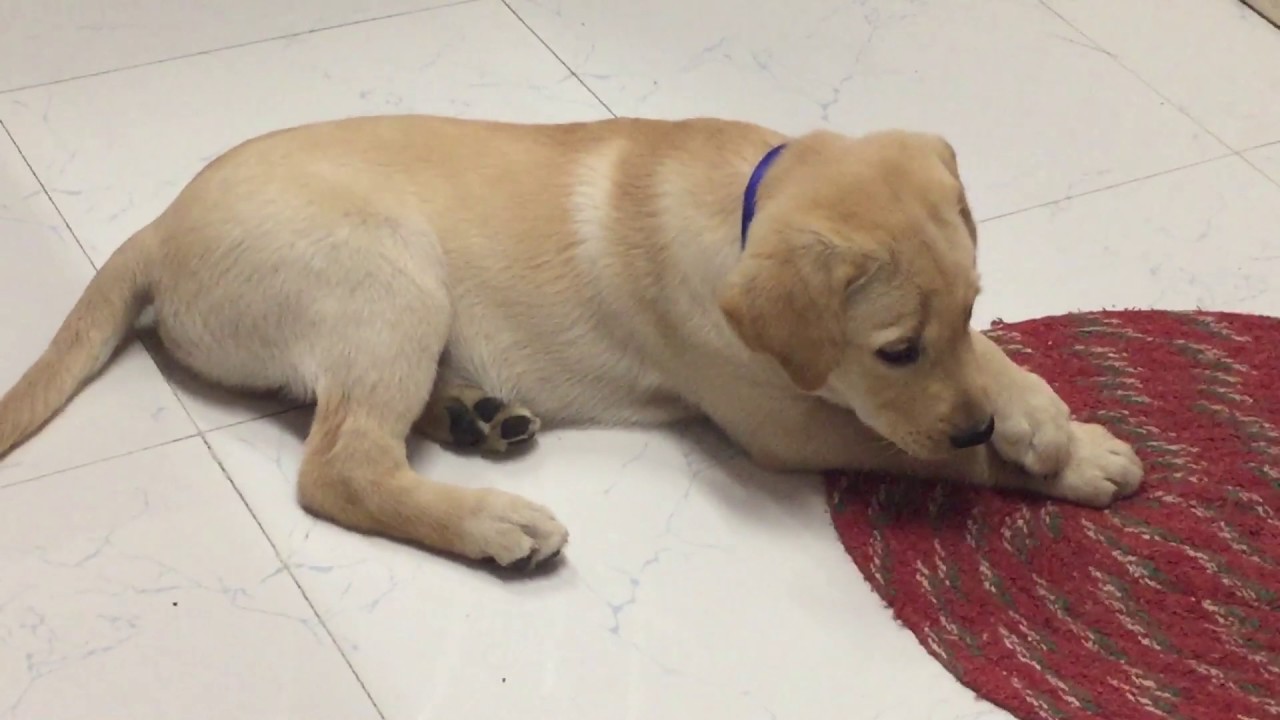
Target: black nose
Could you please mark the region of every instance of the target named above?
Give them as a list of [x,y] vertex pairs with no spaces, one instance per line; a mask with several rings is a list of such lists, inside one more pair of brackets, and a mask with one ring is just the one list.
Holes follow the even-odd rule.
[[994,433],[995,425],[994,416],[981,428],[957,434],[951,436],[950,441],[953,447],[957,449],[963,449],[970,448],[982,445],[989,441]]

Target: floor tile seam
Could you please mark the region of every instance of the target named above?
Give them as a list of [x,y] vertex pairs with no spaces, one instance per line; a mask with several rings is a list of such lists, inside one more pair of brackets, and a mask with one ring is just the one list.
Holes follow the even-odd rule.
[[230,473],[210,442],[205,431],[201,430],[198,435],[209,455],[252,519],[264,539],[276,557],[280,568],[287,574],[337,652],[380,718],[386,719],[386,715],[334,632],[297,576],[283,553],[266,529],[262,521],[232,478]]
[[548,41],[539,34],[511,4],[508,0],[500,0],[506,8],[523,26],[555,59],[593,98],[611,117],[618,118],[617,113],[603,99],[600,94],[585,81],[581,76],[552,46]]
[[[294,404],[282,409],[209,428],[202,428],[181,396],[176,385],[160,371],[161,364],[155,356],[156,351],[146,343],[142,343],[148,358],[157,369],[173,397],[185,413],[194,431],[174,438],[74,465],[50,471],[6,485],[0,485],[0,489],[30,482],[73,470],[84,468],[100,462],[117,459],[179,441],[196,437],[203,437],[204,433],[217,431],[262,419],[287,413],[305,406],[304,404]],[[5,123],[0,119],[0,128],[22,160],[44,196],[57,215],[63,226],[77,244],[90,267],[97,273],[99,267],[87,250],[40,176]],[[124,342],[142,341],[135,337],[129,337]],[[470,3],[479,0],[465,0]]]
[[280,549],[266,530],[261,520],[231,477],[229,472],[209,441],[207,434],[292,411],[298,408],[293,407],[273,413],[227,424],[211,430],[200,429],[182,399],[175,392],[178,402],[191,419],[195,432],[117,454],[54,470],[10,483],[0,485],[0,493],[46,479],[154,450],[189,440],[199,439],[210,458],[218,468],[223,478],[233,490],[277,560],[280,569],[286,572],[311,611],[376,712],[382,719],[386,716],[348,655],[296,575]]
[[55,469],[40,473],[31,477],[0,485],[0,493],[7,490],[72,472],[82,470],[103,463],[110,462],[200,437],[199,432],[193,432],[141,447],[60,468]]
[[1269,173],[1251,158],[1250,154],[1260,150],[1264,150],[1272,148],[1280,149],[1280,140],[1276,140],[1259,144],[1239,152],[1240,157],[1264,177],[1278,187],[1280,187],[1280,173],[1273,175]]
[[1274,176],[1270,174],[1265,170],[1251,158],[1247,156],[1247,151],[1238,154],[1242,160],[1250,167],[1268,181],[1280,188],[1280,173]]
[[1254,145],[1239,152],[1243,153],[1248,153],[1271,148],[1273,147],[1280,146],[1280,139],[1269,141]]
[[22,160],[32,177],[37,183],[41,192],[55,212],[63,226],[77,245],[95,273],[99,268],[74,229],[50,192],[43,179],[27,156],[18,140],[6,123],[0,118],[0,128]]
[[[96,458],[79,463],[46,471],[33,476],[7,483],[0,483],[0,491],[86,468],[99,464],[120,459],[188,440],[199,438],[205,434],[217,432],[269,418],[280,416],[302,408],[307,405],[296,405],[265,414],[238,420],[211,428],[201,428],[193,422],[191,432],[117,453]],[[179,403],[186,412],[186,407],[178,396]]]
[[62,78],[4,89],[0,89],[0,97],[25,91],[49,87],[86,79],[104,76],[181,60],[311,35],[365,24],[378,22],[477,3],[485,0],[453,0],[445,3],[392,13],[375,17],[359,19],[262,38],[155,59]]
[[1262,8],[1250,2],[1244,2],[1245,6],[1266,23],[1280,30],[1280,17],[1270,16],[1263,12]]
[[1237,154],[1242,151],[1226,141],[1217,133],[1212,130],[1192,112],[1159,89],[1141,73],[1131,67],[1115,52],[1109,49],[1095,38],[1073,23],[1049,4],[1049,0],[1039,0],[1041,6],[1083,37],[1087,38],[1091,43],[1114,61],[1122,69],[1137,80],[1160,99],[1186,118],[1225,149]]
[[1235,158],[1241,158],[1241,152],[1229,151],[1221,154],[1131,178],[1097,188],[1069,194],[1059,198],[1038,203],[1017,209],[983,217],[976,221],[980,224],[1000,220],[1032,211],[1099,194],[1210,164]]
[[[1172,106],[1221,146],[1220,153],[1188,163],[1184,163],[1159,171],[1138,176],[1100,187],[1067,195],[983,218],[978,222],[985,222],[1004,218],[1078,198],[1102,192],[1235,156],[1240,156],[1242,152],[1234,149],[1196,119],[1154,87],[1091,37],[1069,22],[1043,0],[1039,0],[1045,9],[1089,41],[1098,50],[1109,56],[1120,67],[1133,76],[1153,93]],[[579,83],[614,117],[619,117],[599,94],[512,6],[508,0],[501,0],[507,7]]]

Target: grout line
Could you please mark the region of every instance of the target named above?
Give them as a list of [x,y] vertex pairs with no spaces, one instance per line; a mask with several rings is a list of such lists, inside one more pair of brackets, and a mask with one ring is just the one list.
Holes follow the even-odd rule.
[[[328,636],[375,710],[382,719],[386,716],[349,657],[284,556],[210,444],[208,434],[270,417],[277,417],[305,406],[292,406],[257,417],[241,420],[208,430],[200,429],[186,404],[168,377],[165,381],[198,432],[146,447],[47,473],[1,487],[0,491],[101,462],[118,459],[190,439],[199,438],[257,526],[321,627]],[[0,91],[0,95],[75,81],[138,68],[322,32],[473,3],[480,0],[459,0],[449,3],[266,38],[40,83]],[[1230,146],[1179,105],[1159,91],[1144,78],[1113,55],[1117,64],[1227,149],[1229,153],[1072,195],[982,219],[986,222],[1110,190],[1241,154]],[[614,118],[618,115],[599,95],[506,0],[500,0],[505,7],[603,108]],[[97,266],[7,126],[0,122],[0,126],[21,157],[60,219],[93,267]],[[1070,27],[1101,48],[1095,41],[1042,1],[1045,7]],[[1280,182],[1261,173],[1279,186]],[[151,348],[145,348],[151,357]]]
[[29,172],[38,184],[41,191],[70,235],[82,252],[95,272],[99,269],[51,194],[40,176],[5,123],[0,119],[0,127],[23,161]]
[[[261,416],[238,421],[212,429],[202,429],[179,392],[173,380],[161,373],[163,379],[197,431],[196,435],[204,446],[211,460],[216,464],[224,479],[239,499],[243,507],[259,530],[262,539],[268,544],[279,563],[279,567],[291,580],[322,630],[327,636],[380,718],[386,720],[386,716],[343,647],[294,572],[289,562],[266,529],[261,519],[231,476],[221,458],[213,448],[207,434],[266,418],[279,416],[293,411],[304,405],[296,405]],[[152,348],[146,343],[141,343],[158,370],[160,365],[155,359]]]
[[1280,140],[1263,143],[1238,152],[1241,158],[1265,178],[1280,187],[1280,175],[1274,176],[1269,173],[1253,161],[1247,154],[1259,150],[1271,148],[1280,148]]
[[1040,5],[1066,25],[1087,39],[1106,54],[1121,68],[1141,83],[1157,96],[1220,144],[1234,154],[1239,155],[1239,151],[1216,134],[1181,105],[1166,95],[1149,82],[1146,78],[1130,67],[1115,53],[1106,48],[1098,41],[1069,20],[1049,4],[1049,0],[1039,0]]
[[1057,204],[1082,198],[1152,179],[1235,157],[1239,157],[1239,153],[1232,151],[1224,154],[1200,160],[1184,165],[1121,181],[1116,183],[1066,196],[1056,199],[978,219],[979,224],[997,220],[1033,210],[1052,206]]
[[0,90],[0,96],[11,93],[40,88],[156,65],[172,61],[185,59],[282,40],[296,38],[312,34],[444,9],[478,2],[481,0],[455,0],[446,3],[404,11],[376,17],[366,18],[269,37],[256,39],[219,47],[202,50],[79,75]]
[[[168,377],[160,373],[174,398],[187,416],[196,432],[155,444],[45,473],[0,487],[0,492],[47,478],[51,476],[130,456],[183,441],[199,438],[227,482],[240,500],[279,562],[279,566],[288,575],[306,604],[380,718],[387,717],[348,655],[283,555],[211,446],[206,433],[292,412],[304,405],[296,405],[261,416],[238,421],[210,430],[201,429],[174,382]],[[96,271],[98,267],[8,127],[0,120],[0,128],[22,160],[67,231],[75,241],[92,268]],[[450,4],[372,19],[335,27],[341,27],[471,3],[478,0],[463,0]],[[153,364],[160,369],[151,348],[142,342],[144,350]],[[283,37],[295,37],[334,28],[320,28]],[[239,47],[282,39],[278,37],[235,46]],[[118,68],[86,77],[106,74],[130,68]],[[130,67],[140,67],[179,58],[168,59]],[[191,57],[218,51],[217,49],[185,56]],[[69,78],[57,82],[67,82],[76,78]]]
[[[328,637],[380,718],[386,719],[386,715],[379,705],[343,647],[294,572],[289,562],[266,529],[264,524],[231,475],[208,439],[208,434],[263,419],[283,415],[305,406],[295,405],[257,417],[241,420],[208,430],[202,429],[179,392],[173,380],[161,373],[161,376],[197,431],[187,438],[198,438],[206,449],[210,458],[216,464],[224,479],[236,495],[279,562],[279,566],[291,580],[323,631]],[[155,360],[152,348],[146,343],[141,343],[153,362],[159,369],[159,363]]]
[[1272,12],[1268,12],[1264,11],[1260,4],[1256,4],[1248,0],[1244,0],[1245,6],[1265,22],[1280,30],[1280,17]]
[[125,452],[100,458],[75,465],[50,471],[9,484],[0,485],[0,492],[16,487],[64,473],[82,469],[97,464],[120,459],[144,452],[200,437],[199,432],[184,435],[140,448],[136,448]]
[[1279,187],[1280,187],[1280,176],[1273,176],[1266,171],[1245,154],[1241,153],[1240,158],[1248,165],[1264,178]]
[[359,685],[379,717],[385,720],[386,716],[334,633],[293,571],[292,567],[273,540],[255,511],[231,477],[222,460],[213,449],[206,434],[219,431],[267,418],[283,415],[306,406],[297,405],[260,416],[238,421],[208,430],[200,429],[190,411],[168,378],[162,375],[178,402],[198,432],[185,435],[158,443],[44,473],[12,483],[0,486],[0,492],[42,480],[53,476],[128,457],[189,440],[199,439],[228,484],[236,495],[276,557],[280,567],[290,578],[308,607]]
[[571,75],[613,118],[619,117],[613,110],[551,46],[546,40],[539,35],[511,5],[509,0],[500,0],[508,10]]
[[[143,452],[168,444],[198,437],[258,528],[263,538],[273,550],[282,569],[286,572],[379,716],[385,719],[385,714],[343,647],[284,556],[210,444],[207,434],[268,417],[278,416],[296,410],[304,405],[293,406],[262,416],[239,421],[207,431],[200,428],[172,381],[162,373],[162,377],[196,429],[196,434],[114,456],[93,461],[77,467],[83,467],[104,461]],[[473,3],[479,0],[460,0],[447,4],[269,38],[157,60],[59,80],[0,91],[0,95],[82,79],[243,47],[412,14]],[[506,0],[501,0],[503,5],[611,116],[617,117],[616,113],[512,7]],[[37,173],[6,126],[0,124],[62,222],[93,267],[97,267]],[[73,469],[66,468],[1,487],[0,491]],[[144,345],[144,349],[156,364],[151,348]]]
[[[270,412],[264,415],[239,420],[213,428],[201,429],[195,422],[179,394],[175,390],[174,394],[179,404],[187,415],[196,431],[173,438],[120,453],[53,470],[8,484],[0,485],[0,491],[63,473],[81,469],[95,464],[119,459],[187,440],[204,437],[207,433],[217,432],[269,418],[278,417],[308,406],[305,403]],[[169,379],[161,373],[167,384]],[[171,391],[175,388],[170,385]]]
[[[200,430],[201,434],[212,433],[244,425],[264,419],[279,417],[303,408],[311,406],[310,403],[299,403],[261,415],[234,421],[217,427]],[[201,380],[201,382],[210,382]]]
[[265,528],[262,522],[239,488],[232,479],[222,460],[214,450],[202,430],[199,436],[210,456],[242,503],[280,563],[280,567],[290,578],[326,635],[330,638],[334,648],[339,654],[380,718],[386,719],[386,715],[375,698],[332,630],[295,574],[290,564]]
[[[168,440],[143,447],[138,447],[118,455],[111,455],[79,464],[39,474],[32,478],[28,478],[0,486],[0,493],[7,489],[24,486],[29,483],[34,483],[40,480],[71,471],[85,468],[89,466],[112,460],[116,460],[154,450],[158,447],[164,447],[191,439],[200,438],[200,442],[205,446],[205,450],[209,452],[210,459],[215,462],[224,478],[237,496],[257,527],[265,540],[269,545],[276,558],[280,563],[280,569],[284,570],[293,582],[294,587],[298,588],[298,593],[307,604],[308,609],[311,609],[311,614],[315,616],[317,622],[333,644],[334,649],[342,659],[348,670],[351,670],[351,674],[365,694],[378,716],[384,719],[388,716],[378,704],[365,681],[352,663],[351,658],[347,656],[347,652],[338,641],[329,625],[316,607],[297,576],[293,574],[293,570],[276,545],[252,507],[230,475],[218,455],[210,444],[206,434],[229,428],[233,428],[254,421],[286,414],[305,406],[305,404],[288,406],[281,410],[276,410],[271,413],[237,421],[206,430],[201,428],[195,417],[178,391],[178,387],[163,373],[159,374],[173,395],[174,399],[178,401],[178,405],[187,416],[196,432]],[[97,266],[86,250],[84,250],[84,245],[81,241],[63,213],[45,185],[40,176],[32,166],[26,155],[5,124],[0,121],[0,129],[4,130],[4,134],[22,159],[23,163],[27,165],[27,170],[40,186],[40,190],[45,196],[63,224],[83,253],[88,262],[93,269],[97,270]],[[147,359],[159,370],[159,363],[156,363],[154,352],[141,338],[134,337],[132,340],[141,344],[147,355]],[[476,0],[465,0],[466,4]]]

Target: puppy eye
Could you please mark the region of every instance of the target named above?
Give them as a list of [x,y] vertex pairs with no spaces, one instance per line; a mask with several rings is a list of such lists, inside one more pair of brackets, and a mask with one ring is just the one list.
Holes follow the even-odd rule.
[[905,344],[881,348],[876,351],[877,357],[887,364],[894,366],[904,366],[912,364],[919,360],[920,354],[920,348],[918,342],[912,341]]

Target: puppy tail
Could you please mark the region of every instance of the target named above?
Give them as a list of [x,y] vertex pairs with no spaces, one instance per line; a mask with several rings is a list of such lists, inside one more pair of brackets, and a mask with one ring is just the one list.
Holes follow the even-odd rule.
[[138,232],[114,252],[92,280],[42,355],[0,400],[0,458],[46,424],[108,360],[150,300],[152,259],[156,231],[153,224]]

